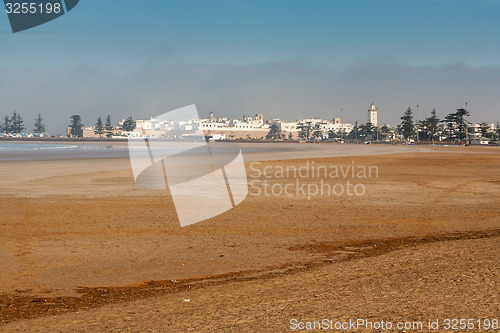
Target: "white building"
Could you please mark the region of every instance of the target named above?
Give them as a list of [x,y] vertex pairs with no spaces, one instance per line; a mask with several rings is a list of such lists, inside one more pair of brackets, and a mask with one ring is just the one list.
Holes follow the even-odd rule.
[[299,127],[304,124],[310,124],[313,128],[318,124],[325,137],[330,130],[338,133],[349,134],[353,128],[353,124],[342,123],[340,117],[333,120],[326,120],[319,118],[302,119],[294,121],[282,121],[278,119],[274,119],[271,121],[265,121],[263,114],[256,114],[254,118],[247,116],[243,116],[243,119],[216,118],[211,112],[209,119],[176,121],[172,120],[161,120],[153,118],[149,120],[136,120],[136,127],[134,135],[141,136],[147,129],[149,137],[156,138],[168,137],[173,135],[177,136],[184,132],[199,132],[203,131],[205,135],[210,136],[215,140],[245,138],[264,138],[269,131],[271,124],[276,123],[284,136],[297,138],[299,133]]
[[296,132],[298,131],[297,126],[298,126],[297,122],[280,121],[275,123],[278,125],[281,132]]
[[487,145],[489,144],[489,140],[488,138],[480,137],[479,138],[475,138],[470,140],[470,143],[473,145]]

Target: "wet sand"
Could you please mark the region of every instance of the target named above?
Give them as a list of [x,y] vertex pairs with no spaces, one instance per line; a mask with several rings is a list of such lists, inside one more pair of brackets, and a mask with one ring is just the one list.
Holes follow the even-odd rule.
[[[251,161],[266,160],[257,167],[303,165],[304,160],[294,160],[298,153],[318,165],[373,165],[378,167],[380,177],[362,180],[367,193],[360,197],[339,196],[316,197],[311,200],[298,196],[273,195],[268,197],[251,195],[234,209],[210,220],[183,229],[179,227],[172,200],[167,191],[144,190],[135,186],[127,158],[44,161],[0,162],[0,203],[2,214],[0,225],[0,313],[2,322],[14,322],[20,319],[101,307],[108,303],[131,301],[148,296],[156,298],[138,302],[177,302],[191,281],[201,284],[196,292],[203,301],[196,306],[226,307],[208,296],[220,293],[211,283],[245,294],[274,284],[302,289],[304,296],[318,292],[299,274],[321,274],[319,285],[325,284],[324,297],[340,282],[334,271],[350,270],[350,263],[367,260],[373,278],[351,282],[352,287],[374,288],[384,282],[376,267],[387,262],[387,255],[412,266],[414,262],[422,265],[421,273],[409,270],[413,278],[429,288],[444,302],[445,292],[429,280],[448,273],[434,270],[435,260],[427,260],[426,247],[437,246],[443,255],[461,246],[468,250],[473,260],[498,256],[497,238],[500,227],[500,153],[497,147],[377,147],[373,156],[369,145],[358,145],[356,149],[346,149],[347,145],[339,145],[345,154],[323,145],[308,145],[306,150],[297,145],[279,153],[248,152],[245,157],[249,169]],[[248,320],[235,326],[251,330],[264,312],[245,318],[243,305],[225,314],[233,320]],[[485,297],[498,297],[498,274],[482,284],[481,280],[473,287]],[[280,297],[281,314],[283,318],[301,309],[293,295]],[[451,254],[443,263],[456,261],[457,269],[476,275],[479,269],[458,255]],[[385,246],[383,251],[367,252],[360,249],[391,241],[402,246]],[[260,298],[254,294],[246,307],[268,299],[268,293]],[[498,311],[498,303],[484,303],[484,312]],[[420,254],[407,259],[405,247],[416,248]],[[396,280],[400,271],[386,266],[388,276]],[[342,273],[339,277],[355,276],[362,273],[353,270]],[[308,313],[314,320],[329,308]],[[177,330],[190,320],[179,319],[174,321]],[[117,309],[103,307],[89,312],[89,317],[95,311],[113,311]],[[435,246],[424,240],[429,236],[437,237]],[[422,304],[421,312],[425,313],[423,299],[407,294]],[[374,315],[368,305],[365,312],[358,309],[359,314]],[[349,309],[351,302],[347,300],[337,308]],[[279,305],[270,300],[267,312]],[[498,269],[498,262],[488,263],[493,271]],[[392,300],[386,299],[376,306],[390,305]],[[173,316],[185,303],[176,310],[163,309]],[[335,157],[322,157],[328,149]],[[288,179],[273,179],[275,183],[285,183]],[[242,283],[230,283],[234,277],[240,278]],[[135,307],[134,302],[115,307]],[[114,321],[109,327],[122,327]],[[158,289],[169,295],[157,295]],[[306,179],[313,184],[318,179]],[[117,290],[126,296],[116,296]],[[364,156],[340,156],[347,154]]]

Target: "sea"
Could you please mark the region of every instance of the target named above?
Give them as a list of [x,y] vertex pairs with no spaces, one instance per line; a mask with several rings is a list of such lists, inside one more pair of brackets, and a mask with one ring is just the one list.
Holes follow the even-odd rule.
[[0,142],[0,161],[44,160],[65,159],[78,159],[101,158],[119,158],[128,157],[128,149],[126,145],[109,143],[100,144],[88,143],[78,143],[72,142],[68,143],[40,142]]

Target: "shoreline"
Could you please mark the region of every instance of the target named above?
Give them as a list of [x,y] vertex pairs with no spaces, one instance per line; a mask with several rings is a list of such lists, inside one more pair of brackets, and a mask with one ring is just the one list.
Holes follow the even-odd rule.
[[28,138],[24,137],[15,138],[11,137],[0,137],[0,143],[16,143],[20,142],[24,143],[31,142],[35,143],[48,142],[55,142],[66,143],[70,142],[77,143],[90,143],[88,142],[97,143],[104,143],[115,142],[124,143],[128,142],[128,138],[120,139],[96,138],[64,138],[66,137],[56,138],[49,137],[45,138],[36,138],[32,137]]
[[[347,140],[343,143],[332,141],[320,141],[316,142],[312,141],[290,140],[277,140],[275,141],[251,139],[248,140],[239,139],[235,140],[221,140],[216,142],[224,143],[247,144],[310,144],[314,145],[319,144],[348,145],[356,145],[365,144],[365,142],[375,145],[410,145],[405,142],[368,141],[362,140]],[[93,143],[97,144],[116,143],[122,144],[124,145],[128,143],[128,138],[119,139],[101,138],[71,138],[63,137],[55,138],[51,137],[41,138],[32,138],[21,137],[17,138],[11,137],[0,137],[0,143],[17,143],[21,142],[26,143],[43,143],[47,142],[70,143],[78,143],[82,144]],[[418,146],[458,146],[491,147],[500,147],[500,142],[495,144],[482,145],[464,144],[453,142],[439,141],[441,142],[416,142],[411,145]]]
[[[260,143],[240,142],[242,143],[232,143],[239,146],[243,153],[245,161],[292,160],[296,159],[353,156],[368,156],[390,154],[413,153],[468,153],[472,154],[483,153],[495,154],[500,152],[499,146],[444,146],[375,144],[371,145],[344,143],[306,144],[284,142],[278,143],[274,142]],[[63,141],[26,141],[12,142],[12,146],[25,144],[44,145],[55,144],[68,147],[64,149],[58,147],[43,149],[34,148],[0,151],[0,161],[47,161],[70,160],[100,159],[115,158],[129,158],[128,143],[121,141],[73,141],[69,140]],[[225,145],[226,141],[216,144]]]

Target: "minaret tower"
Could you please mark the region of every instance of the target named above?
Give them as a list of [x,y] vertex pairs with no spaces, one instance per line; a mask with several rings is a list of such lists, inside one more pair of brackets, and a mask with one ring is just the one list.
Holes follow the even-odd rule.
[[370,108],[368,111],[368,120],[373,126],[377,127],[378,125],[378,109],[374,103],[373,102],[370,106]]

